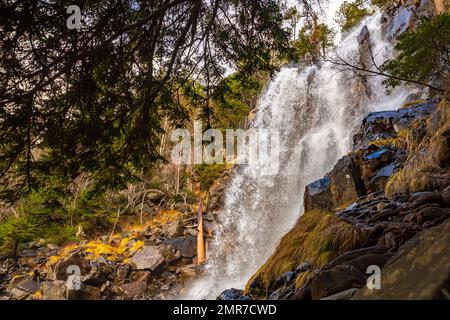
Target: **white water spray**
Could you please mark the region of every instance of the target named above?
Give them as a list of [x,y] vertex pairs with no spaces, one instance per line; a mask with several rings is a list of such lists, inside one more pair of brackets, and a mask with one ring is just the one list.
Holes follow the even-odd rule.
[[[242,289],[248,280],[272,254],[282,236],[292,227],[303,211],[303,196],[305,185],[324,176],[333,166],[339,158],[349,151],[354,130],[368,111],[394,109],[407,97],[407,91],[400,89],[387,96],[379,78],[371,77],[368,84],[371,92],[370,103],[358,90],[358,79],[347,79],[345,74],[337,73],[326,64],[321,67],[313,66],[300,70],[294,67],[286,67],[280,70],[276,77],[268,84],[265,91],[260,97],[257,114],[251,127],[280,130],[280,169],[278,174],[270,176],[254,176],[252,172],[258,172],[256,165],[264,165],[265,162],[238,167],[227,188],[224,207],[219,214],[219,226],[209,251],[210,255],[203,274],[187,286],[183,298],[196,299],[214,299],[224,290],[231,288]],[[380,28],[380,15],[375,15],[365,21],[342,41],[337,50],[341,56],[354,60],[358,60],[358,47],[357,36],[363,25],[367,25],[370,32],[376,62],[381,63],[391,55],[392,46],[384,41]],[[270,161],[269,155],[265,161]]]

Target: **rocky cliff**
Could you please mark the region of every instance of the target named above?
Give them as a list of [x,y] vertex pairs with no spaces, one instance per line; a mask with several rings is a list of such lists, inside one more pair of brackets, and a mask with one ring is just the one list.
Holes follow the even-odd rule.
[[[354,146],[352,152],[342,158],[325,177],[306,186],[304,200],[305,214],[300,218],[294,228],[284,236],[274,254],[248,282],[245,292],[227,291],[220,298],[309,299],[369,299],[387,298],[406,299],[415,298],[428,299],[448,297],[449,287],[450,263],[448,230],[450,223],[450,106],[446,100],[414,101],[394,111],[371,113],[366,117],[354,138]],[[371,290],[366,286],[369,266],[381,267],[381,290]]]

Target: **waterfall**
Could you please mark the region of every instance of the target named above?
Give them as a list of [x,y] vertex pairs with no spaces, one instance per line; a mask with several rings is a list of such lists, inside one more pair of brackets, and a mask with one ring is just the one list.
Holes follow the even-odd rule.
[[[328,63],[319,66],[311,66],[304,68],[289,66],[283,67],[266,87],[259,99],[257,114],[250,127],[257,128],[275,129],[279,131],[280,141],[279,171],[276,175],[258,176],[253,174],[261,163],[243,165],[237,168],[227,187],[224,206],[219,213],[219,226],[214,239],[210,246],[208,261],[202,274],[187,286],[182,298],[197,299],[215,299],[224,289],[235,288],[242,289],[251,276],[263,265],[273,252],[282,236],[293,226],[303,211],[303,195],[305,186],[311,182],[322,177],[331,170],[336,161],[351,149],[351,139],[363,116],[371,111],[397,108],[407,95],[407,91],[401,88],[387,96],[379,78],[369,76],[370,100],[360,92],[360,80],[343,73],[337,73]],[[381,29],[380,14],[374,14],[342,40],[336,49],[340,55],[355,61],[359,58],[357,37],[364,24],[368,27],[373,45],[376,63],[381,63],[392,54],[392,45],[384,41]],[[263,161],[270,161],[270,156]]]

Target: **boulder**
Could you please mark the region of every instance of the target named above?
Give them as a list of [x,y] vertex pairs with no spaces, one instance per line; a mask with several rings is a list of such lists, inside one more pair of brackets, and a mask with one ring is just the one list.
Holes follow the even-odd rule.
[[355,288],[351,288],[338,293],[332,295],[321,299],[322,300],[350,300],[355,294],[355,293],[359,290]]
[[321,299],[326,297],[351,288],[360,288],[366,284],[366,277],[355,268],[349,265],[340,265],[330,270],[321,270],[312,278],[311,285],[311,296],[313,300]]
[[355,295],[353,299],[377,299],[375,300],[405,299],[409,300],[448,299],[448,294],[450,279],[450,218],[445,222],[438,226],[426,230],[418,234],[401,246],[395,256],[382,268],[381,290],[371,290],[364,288]]
[[165,225],[162,230],[163,234],[168,238],[170,238],[181,235],[183,231],[183,227],[180,221],[175,221]]
[[43,290],[43,300],[66,300],[67,298],[67,289],[66,282],[61,280],[56,280],[54,281],[48,281],[44,282],[42,286]]
[[82,283],[80,289],[74,290],[68,290],[67,297],[68,295],[68,300],[99,300],[100,298],[101,292],[99,288],[93,286],[87,285]]
[[305,187],[304,199],[304,203],[305,213],[314,209],[327,210],[332,210],[331,194],[330,187],[330,179],[326,177],[325,178],[317,180],[311,183]]
[[196,256],[197,254],[197,238],[194,236],[182,236],[184,237],[180,237],[169,239],[163,242],[163,244],[167,245],[180,252],[181,257],[190,259]]
[[330,179],[330,191],[333,208],[339,208],[355,201],[360,197],[366,195],[367,191],[364,183],[361,177],[361,173],[360,169],[351,156],[345,156],[340,159],[328,175]]
[[363,149],[369,145],[372,141],[396,137],[397,133],[402,130],[411,128],[414,121],[418,119],[424,119],[436,110],[438,102],[437,100],[428,100],[430,101],[419,102],[400,109],[396,111],[390,111],[372,112],[364,119],[358,131],[354,136],[353,141],[354,143],[353,150]]
[[69,275],[67,272],[70,266],[76,266],[80,268],[81,276],[89,273],[91,269],[88,261],[84,259],[84,258],[80,252],[74,252],[67,257],[60,260],[50,267],[48,271],[47,278],[51,280],[61,280],[66,281]]
[[124,293],[127,299],[130,299],[143,296],[146,290],[147,286],[147,285],[146,281],[134,281],[122,285],[121,287],[120,285],[120,290]]
[[241,290],[232,288],[224,291],[217,297],[217,300],[241,300],[241,299],[243,296],[243,290]]
[[153,271],[160,265],[164,262],[164,258],[156,246],[145,245],[142,249],[133,255],[130,261],[133,265],[134,264],[137,270],[149,270]]

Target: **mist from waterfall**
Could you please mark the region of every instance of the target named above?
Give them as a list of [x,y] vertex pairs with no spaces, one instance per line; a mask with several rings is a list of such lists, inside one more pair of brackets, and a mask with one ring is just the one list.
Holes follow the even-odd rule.
[[[289,66],[283,67],[266,87],[259,100],[257,114],[250,127],[261,129],[278,129],[280,138],[280,151],[279,171],[276,175],[264,176],[257,176],[253,174],[264,161],[271,161],[269,156],[261,162],[241,166],[237,168],[227,187],[224,206],[218,214],[218,229],[209,249],[209,256],[204,270],[200,276],[188,284],[182,298],[197,299],[215,299],[223,290],[231,288],[242,289],[251,276],[263,265],[273,252],[282,236],[292,227],[303,212],[303,195],[305,186],[313,181],[322,177],[331,170],[336,161],[349,151],[352,145],[351,141],[355,128],[360,124],[362,117],[371,111],[397,108],[407,96],[407,91],[401,88],[387,96],[379,77],[369,77],[370,99],[361,92],[360,80],[345,73],[337,73],[328,63],[319,66],[311,66],[304,68]],[[344,39],[336,49],[339,55],[354,61],[358,61],[359,55],[357,36],[364,25],[369,28],[376,63],[381,63],[392,54],[392,45],[384,41],[381,29],[380,13],[368,18]]]

